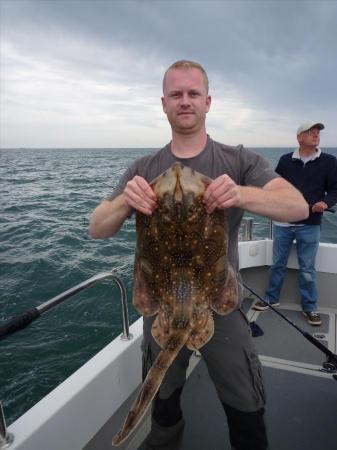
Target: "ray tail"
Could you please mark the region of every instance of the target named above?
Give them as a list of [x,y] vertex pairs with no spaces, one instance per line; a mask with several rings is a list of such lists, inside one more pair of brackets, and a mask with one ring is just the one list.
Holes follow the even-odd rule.
[[190,329],[189,327],[183,330],[174,330],[168,338],[164,347],[160,352],[157,357],[147,375],[136,399],[120,430],[113,438],[112,443],[114,446],[118,446],[126,439],[139,423],[157,392],[168,369],[187,340],[190,333]]

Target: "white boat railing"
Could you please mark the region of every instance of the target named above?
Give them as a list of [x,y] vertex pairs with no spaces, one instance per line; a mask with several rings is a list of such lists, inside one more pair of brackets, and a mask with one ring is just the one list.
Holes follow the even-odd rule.
[[[124,283],[121,278],[116,275],[116,269],[112,269],[111,271],[103,272],[97,274],[81,283],[80,283],[58,295],[36,307],[33,308],[18,316],[11,319],[0,326],[0,340],[4,339],[10,335],[26,327],[43,314],[71,297],[101,281],[108,279],[113,280],[118,286],[120,293],[122,311],[123,331],[120,336],[121,340],[131,340],[133,337],[129,330],[129,318],[127,302],[127,295]],[[7,432],[6,422],[1,402],[0,400],[0,449],[10,448],[15,436]]]
[[254,219],[251,217],[244,217],[242,220],[240,228],[240,241],[249,241],[253,240],[253,233]]
[[7,432],[7,430],[5,418],[1,402],[0,403],[0,449],[4,449],[9,447],[12,443],[14,439],[14,437],[12,433]]

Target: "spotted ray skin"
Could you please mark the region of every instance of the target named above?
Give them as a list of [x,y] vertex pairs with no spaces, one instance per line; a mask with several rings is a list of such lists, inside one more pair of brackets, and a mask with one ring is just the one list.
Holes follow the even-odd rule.
[[227,224],[224,211],[216,210],[211,214],[207,214],[203,202],[204,192],[211,180],[195,171],[177,162],[150,184],[157,196],[157,208],[151,217],[136,212],[137,248],[135,261],[133,303],[137,310],[144,316],[156,315],[151,331],[154,338],[162,349],[149,371],[137,397],[121,429],[113,439],[113,445],[117,446],[123,442],[138,424],[158,390],[167,370],[174,360],[181,348],[185,345],[192,350],[199,349],[210,340],[214,332],[212,310],[220,314],[226,314],[234,310],[238,301],[237,285],[233,270],[227,262],[227,245],[228,241]]

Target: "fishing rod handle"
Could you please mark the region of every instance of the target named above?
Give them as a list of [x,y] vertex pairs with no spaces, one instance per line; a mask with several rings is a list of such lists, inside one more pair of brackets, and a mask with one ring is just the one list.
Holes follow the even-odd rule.
[[0,326],[0,340],[4,339],[17,331],[26,327],[40,316],[40,313],[37,308],[32,308],[24,313],[6,322]]

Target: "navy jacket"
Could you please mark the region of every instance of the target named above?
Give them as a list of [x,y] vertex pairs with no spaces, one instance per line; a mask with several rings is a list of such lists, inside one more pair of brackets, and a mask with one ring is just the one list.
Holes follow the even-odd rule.
[[[302,194],[307,202],[312,205],[319,201],[324,201],[330,207],[337,203],[337,160],[335,156],[322,152],[319,157],[304,164],[301,160],[293,157],[293,153],[286,154],[281,157],[275,170],[280,175],[297,188]],[[297,223],[312,225],[320,225],[323,213],[313,213],[310,207],[310,214],[308,218]]]

